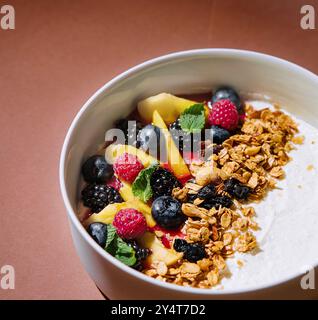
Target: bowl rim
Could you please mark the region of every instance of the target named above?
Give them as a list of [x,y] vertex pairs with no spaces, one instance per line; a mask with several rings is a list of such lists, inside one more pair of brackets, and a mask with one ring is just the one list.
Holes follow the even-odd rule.
[[[232,295],[259,291],[279,285],[301,276],[302,272],[298,272],[275,281],[269,282],[264,285],[254,285],[241,289],[227,289],[217,290],[186,287],[161,281],[150,277],[125,265],[100,247],[89,235],[79,220],[72,206],[66,190],[65,177],[65,165],[67,156],[69,149],[69,143],[73,136],[74,131],[81,118],[96,101],[108,90],[117,85],[117,83],[145,69],[173,60],[182,58],[210,56],[231,58],[232,57],[243,57],[257,61],[263,61],[289,68],[301,73],[309,79],[318,83],[318,76],[312,72],[292,62],[270,55],[258,52],[238,49],[220,48],[205,48],[201,49],[196,49],[174,52],[151,59],[134,66],[114,77],[95,92],[84,104],[73,119],[65,137],[60,157],[59,168],[59,176],[60,188],[64,204],[69,218],[77,230],[92,248],[103,258],[114,265],[122,271],[127,272],[130,276],[135,277],[144,282],[169,290],[196,295],[215,296]],[[318,260],[314,264],[315,268],[318,264]]]

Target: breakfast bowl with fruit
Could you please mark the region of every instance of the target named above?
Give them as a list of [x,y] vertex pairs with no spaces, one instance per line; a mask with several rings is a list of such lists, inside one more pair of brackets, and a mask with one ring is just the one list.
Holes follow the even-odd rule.
[[317,235],[318,218],[315,212],[316,200],[312,195],[318,191],[316,162],[318,155],[315,145],[318,139],[318,111],[313,107],[318,98],[315,88],[318,83],[317,76],[304,69],[281,59],[246,51],[219,49],[203,49],[176,53],[148,61],[125,72],[112,80],[96,93],[82,108],[71,125],[62,150],[60,169],[61,190],[68,213],[75,246],[84,266],[100,290],[110,298],[224,298],[260,296],[277,292],[284,286],[295,286],[305,267],[317,265]]

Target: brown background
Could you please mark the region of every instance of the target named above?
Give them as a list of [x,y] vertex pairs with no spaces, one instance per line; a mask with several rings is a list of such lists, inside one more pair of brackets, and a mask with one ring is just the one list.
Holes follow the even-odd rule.
[[68,224],[58,185],[58,163],[61,146],[69,124],[80,107],[93,92],[114,76],[128,68],[147,59],[178,50],[207,47],[242,48],[264,52],[290,60],[318,73],[318,30],[302,30],[299,25],[301,4],[314,4],[318,16],[318,0],[182,0],[178,1],[164,0],[122,0],[79,0],[59,1],[37,0],[19,1],[9,0],[4,2],[0,0],[0,5],[13,4],[16,11],[16,31],[0,31],[0,144],[1,148],[0,155],[0,266],[11,263],[16,269],[16,290],[0,291],[0,299],[20,298],[101,299],[101,295],[82,267],[72,245]]

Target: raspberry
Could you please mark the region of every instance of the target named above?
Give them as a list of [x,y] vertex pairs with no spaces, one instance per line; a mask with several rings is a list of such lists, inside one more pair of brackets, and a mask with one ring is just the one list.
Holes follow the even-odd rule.
[[209,114],[208,119],[208,123],[209,121],[210,125],[214,125],[219,126],[227,130],[232,130],[236,129],[237,125],[238,125],[239,117],[237,110],[233,102],[232,102],[228,99],[223,99],[213,104],[212,109]]
[[143,165],[138,158],[134,155],[126,153],[124,153],[124,154],[117,158],[117,159],[113,166],[114,170],[118,177],[128,182],[132,183],[135,179],[139,173],[144,167]]
[[133,208],[121,209],[115,216],[113,223],[119,236],[124,239],[134,239],[139,237],[143,235],[147,228],[146,220],[142,213]]
[[106,185],[111,187],[118,191],[119,191],[122,186],[121,182],[119,181],[117,177],[113,176],[106,184]]

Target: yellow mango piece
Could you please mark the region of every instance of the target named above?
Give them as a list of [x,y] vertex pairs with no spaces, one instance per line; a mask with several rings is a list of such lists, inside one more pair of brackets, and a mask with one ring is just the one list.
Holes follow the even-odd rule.
[[146,204],[145,204],[139,200],[131,200],[122,203],[118,203],[110,204],[104,208],[101,212],[92,214],[88,219],[84,221],[84,225],[86,226],[94,222],[99,222],[107,224],[111,224],[113,221],[114,217],[119,210],[129,208],[133,208],[139,211],[145,216],[146,220],[148,226],[151,227],[155,226],[156,224],[151,214],[151,208]]
[[176,146],[168,129],[163,119],[157,110],[156,109],[153,113],[153,121],[152,119],[153,124],[161,129],[165,137],[166,148],[168,155],[168,161],[171,168],[177,178],[183,178],[190,175],[190,172],[177,147]]
[[151,214],[151,210],[150,206],[139,199],[133,195],[132,189],[130,184],[122,181],[122,186],[119,191],[119,192],[125,202],[132,202],[136,204],[140,211],[144,213],[147,221],[147,225],[151,227],[155,225],[156,225],[156,223],[153,219]]
[[163,246],[162,242],[156,237],[154,233],[148,232],[146,232],[138,241],[142,247],[148,248],[151,249],[152,253],[147,257],[146,263],[151,264],[155,262],[162,261],[168,266],[175,264],[182,256],[182,253],[179,253],[172,249],[169,249]]
[[160,93],[160,94],[147,98],[143,100],[138,103],[138,111],[140,115],[146,123],[150,123],[152,119],[153,111],[158,110],[165,122],[165,123],[169,124],[175,121],[180,114],[186,109],[197,102],[175,96],[171,94],[165,93]]
[[119,191],[120,194],[124,201],[139,200],[133,194],[131,186],[129,183],[122,181],[121,182],[122,186]]
[[149,155],[142,150],[134,147],[130,145],[115,144],[111,144],[106,148],[105,155],[106,160],[110,163],[114,163],[116,159],[120,156],[125,153],[128,153],[137,156],[137,158],[141,161],[144,166],[144,167],[148,167],[150,164],[154,163],[158,163],[157,159]]

